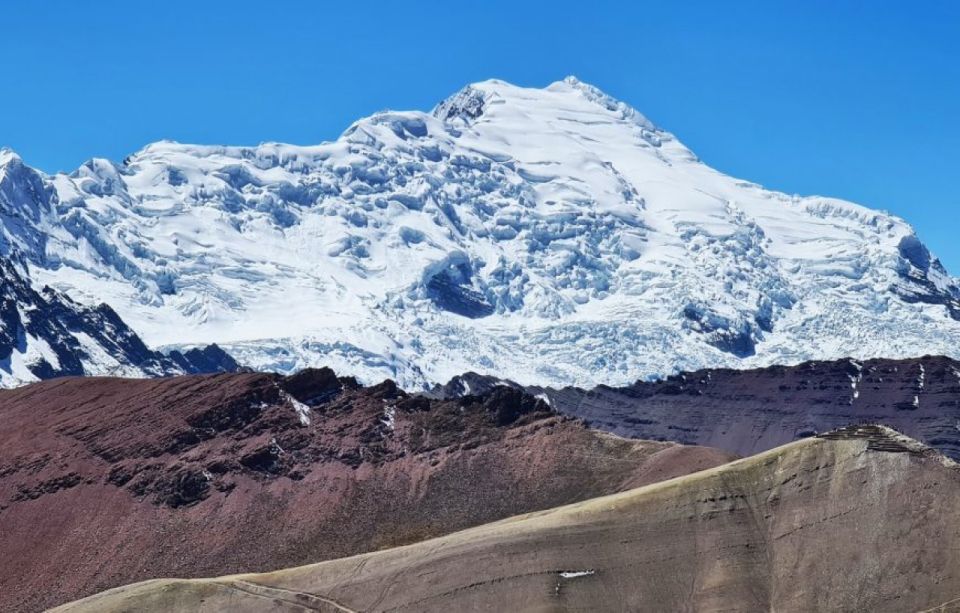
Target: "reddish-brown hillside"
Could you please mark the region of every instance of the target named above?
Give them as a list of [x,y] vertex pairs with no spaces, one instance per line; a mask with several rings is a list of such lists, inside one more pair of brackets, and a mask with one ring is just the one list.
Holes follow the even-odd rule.
[[630,488],[723,463],[731,456],[711,449],[622,439],[587,429],[581,422],[554,414],[545,403],[516,389],[497,388],[482,396],[440,401],[406,394],[390,382],[366,388],[321,369],[286,378],[264,374],[229,374],[146,380],[71,377],[0,392],[0,602],[0,610],[31,611],[79,598],[106,588],[158,576],[189,577],[281,568],[415,541],[524,512],[556,506]]

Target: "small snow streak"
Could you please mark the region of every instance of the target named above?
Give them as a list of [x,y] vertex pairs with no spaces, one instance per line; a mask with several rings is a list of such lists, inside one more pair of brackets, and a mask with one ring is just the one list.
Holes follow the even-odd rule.
[[595,575],[595,571],[591,569],[592,570],[572,571],[560,571],[558,575],[562,578],[569,579]]
[[390,430],[394,430],[395,426],[395,422],[396,410],[394,406],[390,405],[385,408],[384,412],[384,416],[381,422],[386,428]]
[[859,383],[861,382],[863,375],[863,365],[851,358],[850,363],[857,371],[857,375],[848,375],[851,382],[851,387],[853,391],[849,404],[852,405],[854,401],[858,399],[860,394],[859,387]]
[[919,364],[919,374],[917,380],[917,394],[915,395],[912,403],[915,408],[919,408],[920,404],[920,400],[919,393],[923,392],[925,387],[925,380],[926,372],[925,368],[923,364]]
[[280,393],[282,399],[294,409],[302,425],[308,425],[311,423],[310,414],[311,410],[309,406],[301,402],[285,391],[281,390]]

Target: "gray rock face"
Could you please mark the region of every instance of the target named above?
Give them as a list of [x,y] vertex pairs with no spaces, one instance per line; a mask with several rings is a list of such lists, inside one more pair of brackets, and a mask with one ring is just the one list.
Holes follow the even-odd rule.
[[656,383],[639,383],[622,389],[599,387],[589,392],[568,389],[549,395],[558,409],[585,419],[595,427],[626,435],[716,446],[745,456],[814,434],[857,423],[884,423],[955,458],[960,458],[960,363],[945,357],[926,357],[912,360],[888,360],[812,362],[793,367],[773,367],[748,371],[706,370],[675,376]]
[[[906,360],[887,360],[810,362],[795,366],[778,366],[749,370],[718,369],[689,372],[654,382],[639,382],[626,387],[599,386],[590,390],[569,387],[560,390],[528,387],[529,392],[546,396],[555,410],[584,419],[592,427],[631,437],[717,447],[745,457],[799,439],[857,423],[884,423],[952,457],[960,460],[960,362],[944,357],[925,357]],[[477,393],[496,385],[512,385],[516,383],[467,373],[430,392],[443,397]]]
[[11,259],[0,257],[0,381],[13,384],[64,376],[77,376],[110,372],[131,376],[160,376],[190,373],[233,372],[239,368],[238,364],[217,345],[166,354],[148,348],[136,333],[106,304],[91,306],[78,304],[65,295],[49,288],[37,292]]

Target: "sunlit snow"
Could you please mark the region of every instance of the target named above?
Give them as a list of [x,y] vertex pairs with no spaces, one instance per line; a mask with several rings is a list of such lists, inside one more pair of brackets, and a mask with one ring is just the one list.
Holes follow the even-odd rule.
[[960,358],[960,291],[902,219],[837,199],[785,195],[722,174],[708,167],[674,137],[626,105],[571,77],[539,90],[493,80],[471,85],[430,112],[385,112],[357,121],[336,141],[310,147],[268,143],[253,147],[201,146],[158,141],[119,163],[94,158],[69,175],[42,176],[20,165],[9,150],[0,155],[0,173],[15,170],[22,216],[23,227],[2,227],[6,241],[29,255],[32,276],[84,302],[107,302],[154,347],[217,342],[249,367],[287,372],[321,364],[370,382],[389,376],[410,389],[472,371],[538,384],[618,384],[678,370],[724,366],[750,367],[809,359],[895,357],[940,353]]

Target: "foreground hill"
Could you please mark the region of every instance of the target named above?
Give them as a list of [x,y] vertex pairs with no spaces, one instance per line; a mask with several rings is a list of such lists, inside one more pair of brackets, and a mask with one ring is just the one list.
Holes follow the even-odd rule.
[[51,285],[83,303],[106,301],[152,346],[217,342],[244,364],[260,370],[289,371],[321,363],[374,382],[389,376],[411,390],[471,370],[541,385],[627,384],[639,378],[701,368],[750,367],[815,359],[905,357],[931,352],[960,357],[960,288],[906,222],[891,215],[832,198],[784,195],[722,174],[703,163],[675,137],[632,108],[573,77],[536,90],[494,80],[472,84],[428,112],[384,112],[356,121],[336,141],[308,147],[271,143],[248,147],[154,143],[118,162],[93,158],[72,173],[47,176],[32,169],[10,151],[0,151],[0,257],[15,253],[29,263],[34,283]]
[[110,587],[158,576],[194,577],[291,566],[412,542],[514,515],[624,490],[723,463],[731,456],[714,450],[664,443],[627,440],[587,429],[581,422],[557,415],[541,400],[506,386],[469,399],[435,400],[405,394],[390,381],[367,389],[323,369],[288,377],[249,373],[142,380],[99,378],[64,378],[0,392],[0,611],[28,611],[69,601]]
[[157,580],[117,589],[56,610],[63,613],[138,611],[421,611],[503,610],[508,611],[948,611],[960,603],[960,468],[942,456],[886,428],[865,426],[808,439],[713,469],[627,492],[503,521],[405,547],[271,573],[195,581]]
[[[840,360],[746,370],[714,369],[683,373],[656,381],[641,381],[625,387],[600,386],[590,389],[525,387],[528,392],[547,398],[555,410],[586,420],[594,428],[641,439],[666,440],[717,447],[746,457],[798,439],[856,423],[883,423],[934,448],[958,461],[960,456],[960,362],[948,358],[929,356],[913,359]],[[466,373],[431,391],[438,397],[454,397],[486,391],[500,385],[523,386],[496,378]]]

